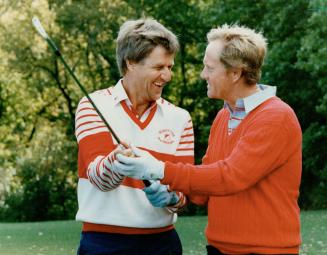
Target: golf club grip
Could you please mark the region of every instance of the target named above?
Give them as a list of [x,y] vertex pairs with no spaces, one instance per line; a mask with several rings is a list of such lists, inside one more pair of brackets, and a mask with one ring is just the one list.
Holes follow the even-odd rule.
[[149,187],[151,184],[152,183],[148,180],[143,180],[144,185],[147,187]]

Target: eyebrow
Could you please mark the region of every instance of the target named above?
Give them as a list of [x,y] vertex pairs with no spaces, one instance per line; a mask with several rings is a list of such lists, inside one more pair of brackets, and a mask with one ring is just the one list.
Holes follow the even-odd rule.
[[204,65],[210,68],[213,68],[213,66],[204,61],[203,60],[203,65]]

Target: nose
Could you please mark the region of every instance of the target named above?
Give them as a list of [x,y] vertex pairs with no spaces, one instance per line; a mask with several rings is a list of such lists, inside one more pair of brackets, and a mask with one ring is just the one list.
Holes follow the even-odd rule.
[[203,68],[200,74],[201,79],[206,80],[207,75],[206,77],[206,75],[205,68]]
[[161,73],[161,80],[162,78],[165,82],[169,82],[172,78],[172,70],[170,68],[167,67],[163,68],[163,69]]

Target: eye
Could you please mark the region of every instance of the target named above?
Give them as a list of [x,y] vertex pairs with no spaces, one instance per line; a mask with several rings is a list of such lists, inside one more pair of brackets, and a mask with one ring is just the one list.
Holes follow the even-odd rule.
[[161,66],[155,66],[154,69],[159,71],[164,68],[162,67],[164,66],[159,65]]
[[208,72],[213,72],[214,70],[214,68],[206,65],[205,68],[206,68]]
[[170,71],[172,70],[173,66],[173,65],[166,66],[160,65],[158,66],[154,66],[154,69],[158,71],[160,71],[166,68]]

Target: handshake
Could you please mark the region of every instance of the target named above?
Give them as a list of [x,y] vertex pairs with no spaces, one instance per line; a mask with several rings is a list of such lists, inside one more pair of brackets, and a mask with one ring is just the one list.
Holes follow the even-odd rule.
[[113,151],[109,154],[109,157],[111,164],[110,170],[119,174],[130,177],[135,179],[144,180],[152,180],[150,186],[143,189],[147,197],[151,204],[155,207],[164,207],[174,205],[179,202],[179,197],[175,192],[171,192],[168,190],[166,185],[162,185],[158,180],[162,179],[164,176],[164,162],[160,161],[155,158],[148,152],[137,148],[132,145],[129,147],[123,144],[125,148],[121,150],[120,145]]

